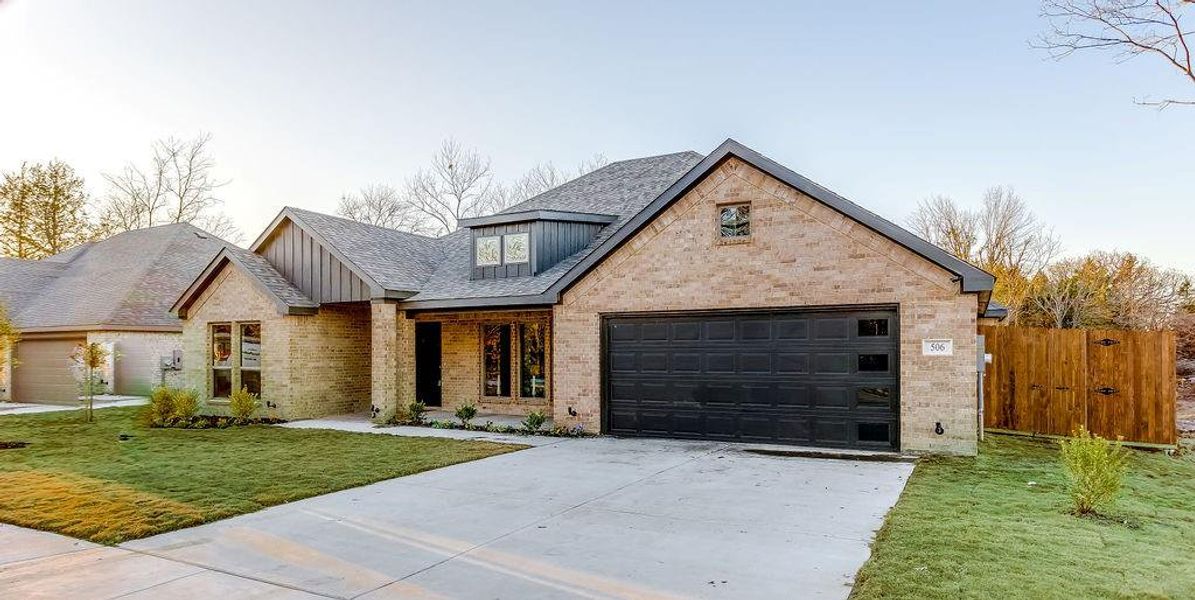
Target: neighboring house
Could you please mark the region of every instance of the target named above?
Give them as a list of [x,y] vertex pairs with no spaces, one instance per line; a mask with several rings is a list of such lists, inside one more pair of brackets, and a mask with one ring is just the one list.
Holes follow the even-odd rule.
[[963,453],[976,452],[977,321],[988,309],[994,278],[731,139],[706,156],[690,152],[615,162],[493,216],[462,220],[460,230],[435,240],[293,208],[285,208],[249,250],[225,248],[173,306],[184,323],[186,380],[216,404],[240,386],[259,394],[272,414],[291,419],[367,410],[385,415],[416,400],[450,409],[467,402],[501,414],[545,410],[557,424],[614,434]]
[[85,342],[102,343],[115,353],[101,376],[109,392],[142,396],[171,376],[178,378],[180,371],[162,368],[162,358],[181,350],[182,323],[170,311],[171,304],[226,243],[189,224],[172,224],[121,233],[99,242],[86,244],[41,260],[0,259],[0,299],[21,336],[0,374],[1,398],[15,401],[64,404],[76,402],[81,391],[70,356],[74,348]]

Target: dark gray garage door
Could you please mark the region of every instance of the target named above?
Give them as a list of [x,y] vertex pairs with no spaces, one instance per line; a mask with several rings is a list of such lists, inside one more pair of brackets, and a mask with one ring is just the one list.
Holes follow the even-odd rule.
[[610,434],[746,441],[840,447],[893,449],[898,447],[898,327],[896,310],[856,310],[681,314],[611,317],[605,320],[605,429]]

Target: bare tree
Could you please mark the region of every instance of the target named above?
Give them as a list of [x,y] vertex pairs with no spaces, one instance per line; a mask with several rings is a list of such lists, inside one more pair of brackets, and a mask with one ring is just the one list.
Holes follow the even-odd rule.
[[1091,261],[1082,259],[1065,259],[1057,262],[1044,269],[1033,282],[1033,288],[1026,302],[1024,320],[1032,324],[1056,328],[1079,328],[1097,326],[1108,319],[1107,308],[1100,300],[1108,281],[1098,269],[1093,269]]
[[435,234],[446,234],[455,230],[460,219],[492,213],[505,208],[494,201],[499,199],[491,193],[493,177],[490,160],[481,156],[476,150],[466,148],[452,139],[447,139],[433,156],[430,167],[421,169],[406,182],[404,200],[417,212],[427,219]]
[[[1140,56],[1148,56],[1177,71],[1190,83],[1195,84],[1195,63],[1192,59],[1191,44],[1195,43],[1195,30],[1182,21],[1186,11],[1195,5],[1195,0],[1044,0],[1042,15],[1050,20],[1050,29],[1035,41],[1034,45],[1048,51],[1054,58],[1061,59],[1083,50],[1104,50],[1114,52],[1121,61]],[[1195,99],[1168,98],[1158,101],[1142,100],[1138,103],[1165,108],[1172,105],[1195,105]]]
[[218,212],[222,202],[215,194],[216,190],[228,183],[214,176],[215,164],[210,154],[211,134],[202,134],[190,140],[183,140],[171,137],[154,142],[150,166],[144,169],[130,162],[120,172],[103,175],[109,184],[107,199],[100,216],[101,225],[108,234],[169,223],[192,223],[230,241],[239,242],[242,235],[227,216]]
[[909,226],[924,239],[997,276],[994,297],[1009,308],[1009,321],[1015,323],[1029,290],[1031,282],[1049,263],[1058,252],[1060,244],[1052,232],[1039,222],[1019,195],[1011,187],[995,186],[985,192],[981,206],[977,211],[960,207],[949,197],[939,196],[924,200],[908,219]]
[[443,142],[432,158],[431,164],[407,179],[401,191],[384,184],[368,186],[356,193],[342,195],[337,211],[338,215],[363,222],[425,235],[442,235],[455,230],[460,219],[495,213],[606,165],[608,161],[600,153],[580,163],[575,171],[562,170],[550,162],[537,165],[511,183],[496,182],[488,157],[483,157],[477,150],[465,147],[451,138]]
[[1110,325],[1118,328],[1151,330],[1167,328],[1189,300],[1191,293],[1191,283],[1187,276],[1175,270],[1159,268],[1146,259],[1129,252],[1095,252],[1089,257],[1105,274],[1108,283],[1106,294],[1107,310],[1110,316]]
[[375,184],[363,187],[356,193],[342,195],[336,212],[339,216],[382,227],[422,234],[432,233],[429,229],[425,214],[417,210],[409,203],[405,202],[398,190],[387,184]]

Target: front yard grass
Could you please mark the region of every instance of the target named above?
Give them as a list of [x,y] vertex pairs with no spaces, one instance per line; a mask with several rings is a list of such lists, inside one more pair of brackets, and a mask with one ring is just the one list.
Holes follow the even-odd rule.
[[1008,599],[1075,598],[1195,598],[1195,458],[1134,451],[1120,499],[1100,518],[1079,518],[1068,513],[1070,504],[1056,442],[989,435],[976,458],[933,458],[920,461],[896,507],[891,511],[874,544],[872,557],[859,572],[852,596],[854,600],[885,598],[996,598]]
[[[484,442],[258,426],[200,430],[148,429],[136,424],[139,407],[98,409],[95,423],[85,424],[76,411],[0,418],[0,441],[29,441],[27,448],[0,449],[0,521],[110,544],[216,520],[286,502],[517,450],[524,446]],[[132,435],[128,441],[118,441],[121,433]]]

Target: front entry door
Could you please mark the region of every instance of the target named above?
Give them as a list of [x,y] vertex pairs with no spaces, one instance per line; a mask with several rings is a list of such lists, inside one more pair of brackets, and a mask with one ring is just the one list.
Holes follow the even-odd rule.
[[430,407],[438,407],[442,405],[441,384],[441,324],[437,322],[422,322],[416,324],[415,332],[416,372],[416,398]]

